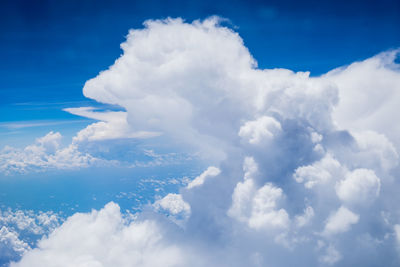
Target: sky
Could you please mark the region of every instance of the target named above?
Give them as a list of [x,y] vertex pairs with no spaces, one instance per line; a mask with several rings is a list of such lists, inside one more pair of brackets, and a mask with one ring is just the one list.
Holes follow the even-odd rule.
[[0,266],[239,266],[398,266],[400,262],[400,213],[398,209],[400,129],[396,122],[400,104],[400,1],[54,1],[35,1],[2,1],[0,11],[0,172]]

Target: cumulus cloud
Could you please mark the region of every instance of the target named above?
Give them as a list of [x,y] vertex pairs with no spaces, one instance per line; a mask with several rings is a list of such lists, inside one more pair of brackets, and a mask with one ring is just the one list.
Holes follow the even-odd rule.
[[2,254],[1,259],[2,260],[8,259],[12,259],[16,257],[21,255],[26,252],[30,249],[30,246],[26,243],[24,241],[20,240],[17,232],[10,230],[6,227],[2,226],[0,230],[0,250]]
[[346,178],[338,183],[336,189],[338,196],[342,201],[350,203],[365,203],[373,200],[379,196],[380,188],[380,180],[375,174],[372,170],[362,169],[357,169],[347,175]]
[[[170,194],[158,200],[133,221],[126,221],[116,204],[111,203],[101,210],[72,216],[57,230],[12,266],[284,266],[366,265],[376,261],[381,266],[399,266],[396,234],[400,217],[397,211],[399,180],[398,156],[400,133],[391,116],[398,110],[400,72],[395,60],[398,51],[391,51],[328,73],[320,77],[310,77],[308,72],[294,72],[283,69],[260,70],[237,32],[219,25],[218,17],[186,24],[182,19],[148,20],[142,29],[130,31],[122,47],[123,55],[108,69],[86,83],[83,92],[85,96],[102,103],[118,105],[125,111],[100,114],[89,109],[68,110],[78,115],[101,120],[105,124],[94,124],[83,130],[79,139],[142,137],[138,133],[162,134],[167,143],[185,150],[198,152],[213,165],[177,194]],[[183,213],[186,217],[176,225],[176,215]],[[55,149],[50,141],[48,148],[38,144],[42,150]]]
[[302,227],[306,225],[311,221],[314,216],[314,211],[312,207],[309,206],[305,208],[304,212],[305,213],[301,215],[297,215],[295,218],[296,223],[298,227]]
[[296,169],[293,176],[297,183],[304,183],[305,187],[310,189],[319,184],[324,184],[329,182],[333,179],[341,178],[343,172],[341,164],[328,153],[322,159],[318,161],[313,163],[312,165],[302,166]]
[[38,249],[31,251],[25,255],[19,263],[12,263],[10,266],[110,266],[175,266],[180,263],[181,253],[180,249],[172,244],[164,244],[162,231],[155,222],[150,220],[139,222],[127,222],[121,215],[118,205],[109,202],[101,211],[93,211],[88,214],[76,214],[69,218],[62,226],[52,233],[48,239],[41,240],[38,245]]
[[342,257],[340,253],[331,245],[326,248],[326,253],[322,256],[320,257],[320,261],[324,264],[332,265],[333,264],[339,261]]
[[158,200],[153,204],[154,208],[158,211],[167,213],[167,215],[171,217],[173,220],[179,224],[180,219],[181,220],[186,220],[190,215],[191,210],[189,204],[185,202],[180,194],[176,194],[170,193],[171,194],[167,194],[164,198]]
[[329,217],[325,226],[324,233],[324,234],[328,235],[332,235],[348,231],[350,229],[351,225],[356,224],[359,220],[359,215],[356,214],[351,211],[345,207],[341,206],[340,208]]
[[89,154],[81,152],[75,144],[71,144],[65,147],[61,147],[61,139],[62,137],[60,133],[49,132],[48,134],[43,137],[37,139],[35,143],[27,146],[23,149],[19,149],[7,146],[0,151],[0,171],[6,174],[19,173],[25,173],[29,171],[38,171],[48,169],[69,169],[87,167],[101,161]]
[[[357,144],[357,153],[358,155],[356,163],[358,161],[362,161],[364,165],[369,166],[375,169],[381,169],[385,171],[392,169],[397,166],[399,162],[399,158],[398,153],[395,147],[391,141],[383,134],[379,134],[373,131],[365,131],[361,132],[353,132],[352,134]],[[361,165],[360,163],[357,164]]]
[[133,131],[133,130],[127,122],[127,113],[120,111],[116,112],[111,111],[103,112],[96,112],[94,108],[90,107],[83,107],[79,108],[67,108],[63,110],[72,114],[92,119],[99,120],[99,122],[93,123],[88,126],[84,129],[78,132],[77,134],[73,139],[73,143],[79,143],[87,141],[94,141],[114,139],[123,138],[145,138],[157,136],[159,135],[159,133],[153,132],[144,132],[146,131],[137,132]]
[[281,126],[279,122],[272,117],[262,116],[256,120],[247,122],[242,126],[240,128],[239,132],[239,136],[245,138],[251,144],[259,144],[264,140],[268,140],[281,131]]
[[189,189],[200,186],[208,179],[211,177],[214,177],[220,174],[221,170],[215,167],[211,166],[210,165],[202,174],[198,176],[189,183],[187,187]]
[[400,246],[400,224],[395,224],[394,227],[394,229],[396,240]]
[[33,235],[39,238],[48,234],[58,227],[62,221],[62,217],[60,215],[50,211],[46,212],[40,212],[36,213],[30,210],[14,210],[9,209],[5,210],[0,210],[0,266],[12,260],[17,260],[25,253],[35,246],[35,242],[31,240]]
[[400,101],[400,87],[399,66],[395,61],[400,50],[396,49],[391,51],[381,53],[371,58],[358,62],[333,70],[325,75],[326,78],[334,82],[339,88],[340,105],[336,106],[333,114],[334,118],[338,125],[344,129],[363,131],[368,130],[383,134],[399,147],[400,143],[398,137],[400,134],[400,126],[392,121],[393,115],[398,113],[398,104]]
[[244,168],[245,173],[244,178],[244,182],[239,182],[235,188],[232,197],[232,207],[228,210],[228,214],[232,217],[236,219],[247,223],[250,228],[258,229],[281,228],[287,228],[289,221],[288,213],[283,209],[278,208],[278,201],[283,198],[283,193],[281,188],[276,187],[269,183],[266,184],[257,190],[256,186],[252,176],[258,171],[256,164],[252,158],[246,158],[244,164]]

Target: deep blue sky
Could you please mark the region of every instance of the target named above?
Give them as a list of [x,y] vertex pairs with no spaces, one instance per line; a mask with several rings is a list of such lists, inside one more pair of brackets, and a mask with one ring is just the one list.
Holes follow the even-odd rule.
[[[112,64],[121,52],[119,46],[130,28],[140,28],[144,20],[169,17],[182,17],[188,21],[213,15],[229,18],[235,30],[239,32],[251,52],[258,61],[261,68],[281,67],[296,70],[309,70],[315,75],[323,73],[335,67],[368,57],[384,50],[400,46],[400,1],[251,1],[216,1],[212,0],[198,1],[52,1],[16,1],[2,1],[0,10],[0,104],[5,105],[14,103],[35,102],[60,102],[84,100],[81,91],[84,82]],[[6,114],[2,114],[2,120],[14,120]]]

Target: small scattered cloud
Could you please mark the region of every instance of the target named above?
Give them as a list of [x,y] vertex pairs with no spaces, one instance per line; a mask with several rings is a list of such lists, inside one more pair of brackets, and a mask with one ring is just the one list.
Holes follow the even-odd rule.
[[70,169],[86,167],[99,163],[104,163],[104,161],[94,157],[87,153],[80,152],[77,146],[73,144],[63,147],[61,144],[61,134],[57,132],[49,132],[48,134],[40,138],[38,138],[34,144],[29,145],[22,149],[15,148],[7,146],[0,151],[0,171],[6,174],[19,173],[24,173],[34,171],[39,171],[51,169]]
[[351,226],[359,221],[359,216],[343,206],[341,206],[337,211],[332,214],[331,215],[328,219],[325,226],[324,233],[326,235],[333,235],[344,232],[349,231]]
[[212,177],[214,177],[220,174],[221,170],[216,167],[212,166],[209,166],[202,174],[198,176],[190,182],[187,186],[188,190],[189,189],[200,186],[208,179]]
[[32,240],[32,236],[39,238],[46,236],[62,224],[63,219],[60,215],[51,211],[45,212],[34,212],[30,210],[14,210],[8,209],[6,210],[0,210],[0,250],[1,254],[0,259],[0,263],[19,259],[25,253],[29,251],[36,246],[36,242]]

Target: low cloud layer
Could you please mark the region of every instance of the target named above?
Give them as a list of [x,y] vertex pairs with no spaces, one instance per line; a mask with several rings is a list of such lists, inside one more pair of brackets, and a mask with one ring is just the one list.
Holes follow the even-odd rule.
[[[25,253],[21,261],[10,265],[14,267],[57,266],[326,266],[398,266],[400,262],[400,214],[398,209],[400,129],[394,118],[400,102],[400,72],[395,60],[399,51],[390,51],[330,72],[320,77],[310,77],[308,72],[294,72],[284,69],[260,70],[238,34],[228,28],[219,25],[218,17],[186,24],[180,18],[146,22],[144,29],[131,30],[122,47],[124,53],[112,66],[84,85],[84,95],[99,102],[121,106],[125,112],[96,115],[105,124],[92,124],[78,134],[75,141],[107,138],[148,137],[160,135],[180,149],[199,152],[202,157],[213,161],[215,166],[208,169],[177,194],[169,194],[132,219],[126,220],[115,203],[109,203],[102,210],[72,216],[47,238],[40,241],[37,248]],[[75,109],[69,112],[94,119],[93,110]]]
[[8,146],[4,148],[0,151],[0,171],[6,174],[19,173],[23,173],[40,170],[55,169],[69,169],[87,167],[99,162],[100,160],[87,153],[82,153],[74,143],[73,143],[66,147],[62,147],[61,140],[62,137],[60,133],[49,132],[47,135],[37,139],[35,143],[27,146],[23,149],[19,149]]
[[58,227],[59,227],[63,219],[60,215],[50,211],[46,212],[35,212],[28,210],[14,210],[9,209],[5,210],[0,210],[0,249],[1,253],[0,262],[0,266],[7,266],[8,261],[19,259],[24,254],[36,246],[36,239],[48,234]]

